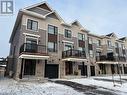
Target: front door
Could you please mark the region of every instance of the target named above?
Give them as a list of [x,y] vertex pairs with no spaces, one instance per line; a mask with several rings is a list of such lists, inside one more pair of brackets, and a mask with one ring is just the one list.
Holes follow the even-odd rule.
[[105,64],[99,64],[99,68],[100,68],[99,74],[106,74],[106,68]]
[[72,63],[71,61],[66,61],[65,64],[65,69],[66,75],[72,75],[73,74],[73,70]]
[[91,76],[95,76],[95,66],[90,66],[91,74]]
[[124,66],[124,74],[127,74],[127,67]]
[[79,65],[79,69],[81,70],[81,75],[83,76],[87,76],[87,65]]
[[115,74],[115,65],[113,64],[111,64],[111,68],[112,74]]
[[36,60],[25,59],[27,60],[25,60],[24,69],[24,75],[35,75],[36,65]]

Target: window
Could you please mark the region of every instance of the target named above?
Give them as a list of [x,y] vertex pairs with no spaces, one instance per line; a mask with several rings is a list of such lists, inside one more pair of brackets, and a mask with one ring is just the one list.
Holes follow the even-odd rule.
[[38,30],[38,22],[33,20],[28,19],[27,24],[27,29],[33,30],[36,31]]
[[78,40],[85,41],[85,35],[80,33],[78,33]]
[[69,30],[65,29],[65,37],[70,38],[71,38],[71,30]]
[[48,51],[51,52],[56,52],[57,50],[57,44],[54,42],[48,42]]
[[69,50],[73,48],[73,45],[69,43],[66,43],[64,48],[65,52],[67,50]]
[[83,51],[85,51],[85,48],[83,47],[79,47],[78,50]]
[[92,38],[89,37],[89,44],[92,44],[93,43]]
[[91,50],[89,51],[90,57],[93,57],[93,51]]
[[115,47],[118,48],[119,46],[119,45],[116,41],[115,43]]
[[125,45],[123,44],[121,44],[122,49],[125,49]]
[[57,35],[58,31],[58,27],[52,26],[53,25],[48,25],[48,33],[50,34]]
[[101,41],[99,40],[97,40],[97,46],[101,46]]
[[37,39],[27,38],[26,39],[26,43],[33,44],[37,44]]
[[109,47],[112,46],[111,41],[108,40],[107,43]]
[[26,38],[26,44],[25,48],[26,46],[26,51],[29,52],[37,52],[37,47],[38,49],[37,44],[37,39],[30,38]]

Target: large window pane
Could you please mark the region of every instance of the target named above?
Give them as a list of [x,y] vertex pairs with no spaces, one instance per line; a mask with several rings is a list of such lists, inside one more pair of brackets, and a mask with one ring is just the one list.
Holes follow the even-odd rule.
[[107,43],[109,47],[112,46],[111,41],[107,40]]
[[91,50],[89,51],[90,57],[95,57],[93,55],[93,51]]
[[33,21],[32,28],[32,30],[37,30],[38,24],[36,21]]
[[48,42],[48,51],[51,52],[56,52],[57,50],[57,44],[54,42]]
[[70,38],[71,38],[71,30],[69,30],[65,29],[65,37]]
[[57,35],[58,31],[58,28],[54,26],[50,25],[48,25],[48,33],[51,34]]
[[66,43],[64,48],[65,52],[67,50],[69,50],[73,48],[73,45],[69,43]]
[[78,33],[78,39],[82,41],[85,41],[85,35],[80,33]]
[[101,41],[99,40],[97,40],[97,46],[101,46]]
[[38,22],[33,20],[28,19],[27,24],[27,29],[33,30],[36,31],[38,30]]
[[92,38],[89,38],[89,44],[92,44],[93,43]]

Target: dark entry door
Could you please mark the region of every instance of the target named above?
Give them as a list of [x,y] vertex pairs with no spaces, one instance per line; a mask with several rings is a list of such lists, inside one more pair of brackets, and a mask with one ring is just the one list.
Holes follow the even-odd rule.
[[111,69],[113,75],[115,72],[115,65],[113,64],[111,64]]
[[65,67],[66,75],[69,75],[73,74],[72,62],[71,61],[67,61],[66,63],[65,61]]
[[53,78],[58,78],[58,67],[60,67],[56,64],[45,64],[45,77],[50,78],[50,79]]
[[100,71],[99,74],[106,74],[106,68],[105,64],[99,64]]
[[79,65],[79,69],[81,70],[81,75],[83,76],[87,76],[87,66],[85,65]]
[[95,66],[90,66],[91,74],[91,76],[95,76]]
[[35,75],[36,64],[36,60],[31,60],[27,59],[25,60],[24,69],[24,75]]
[[124,74],[127,74],[127,67],[124,67]]

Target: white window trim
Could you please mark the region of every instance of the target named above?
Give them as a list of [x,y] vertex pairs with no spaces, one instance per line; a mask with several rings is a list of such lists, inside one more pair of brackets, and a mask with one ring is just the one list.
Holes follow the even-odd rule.
[[65,40],[62,40],[62,42],[67,43],[74,44],[74,42]]
[[30,36],[39,38],[41,36],[37,35],[28,33],[22,33],[26,36]]

